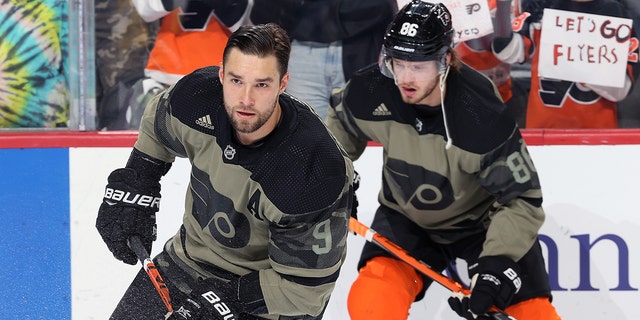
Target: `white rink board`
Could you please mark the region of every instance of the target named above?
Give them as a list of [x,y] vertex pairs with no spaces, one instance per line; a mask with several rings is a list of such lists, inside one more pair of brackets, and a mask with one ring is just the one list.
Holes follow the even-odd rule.
[[[640,300],[640,247],[640,216],[638,208],[640,169],[640,146],[636,145],[618,146],[539,146],[528,147],[541,177],[547,219],[541,231],[557,248],[555,273],[559,290],[553,291],[555,305],[564,319],[637,319],[636,303]],[[107,319],[139,267],[124,264],[114,259],[95,230],[95,219],[108,174],[114,169],[124,165],[131,148],[70,148],[72,320]],[[180,224],[190,165],[183,159],[179,159],[162,182],[162,204],[158,215],[159,239],[154,245],[153,254],[157,254],[165,240],[174,234]],[[380,183],[381,147],[370,147],[354,165],[363,178],[359,192],[359,220],[368,225],[377,206],[376,198]],[[350,285],[356,276],[355,266],[364,240],[354,235],[349,235],[349,249],[347,258],[324,318],[328,320],[347,320],[346,299]],[[414,303],[408,319],[459,319],[449,308],[445,300],[449,294],[435,283],[422,301]],[[371,303],[384,303],[384,296],[379,300]],[[621,266],[619,261],[629,261]]]

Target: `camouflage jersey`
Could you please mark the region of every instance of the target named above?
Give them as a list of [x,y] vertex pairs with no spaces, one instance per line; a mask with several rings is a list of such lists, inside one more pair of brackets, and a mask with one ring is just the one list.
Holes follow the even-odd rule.
[[[459,71],[450,71],[446,81],[445,120],[440,106],[410,105],[403,102],[400,93],[393,80],[382,75],[376,65],[363,69],[339,91],[334,92],[327,124],[352,159],[356,159],[362,154],[368,141],[381,143],[383,150],[383,164],[382,185],[378,198],[380,204],[404,215],[424,229],[435,242],[445,244],[452,243],[465,237],[486,232],[487,236],[481,255],[505,255],[517,261],[527,252],[537,238],[537,233],[544,220],[544,213],[541,207],[542,198],[538,176],[519,131],[489,79],[462,63]],[[448,126],[453,146],[445,150],[447,139],[444,120]]]
[[143,116],[138,140],[134,147],[144,153],[167,162],[172,162],[175,156],[188,158],[192,165],[189,187],[186,196],[183,227],[164,248],[173,259],[204,276],[219,276],[226,273],[244,275],[254,271],[259,272],[260,285],[269,314],[263,317],[277,319],[277,315],[319,315],[326,305],[345,257],[348,220],[352,199],[353,165],[320,119],[309,106],[286,94],[281,95],[282,118],[274,131],[258,143],[246,147],[237,142],[223,104],[222,86],[218,77],[218,67],[206,67],[186,76],[154,99],[148,106]]

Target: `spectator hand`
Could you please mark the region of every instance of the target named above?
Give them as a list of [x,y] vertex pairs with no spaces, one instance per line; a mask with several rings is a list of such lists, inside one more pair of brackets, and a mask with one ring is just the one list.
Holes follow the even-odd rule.
[[160,182],[138,176],[136,171],[130,168],[121,168],[114,171],[109,175],[104,197],[97,216],[96,227],[106,245],[116,258],[128,264],[135,265],[138,259],[134,252],[128,247],[128,239],[135,235],[139,236],[147,251],[151,252],[152,244],[156,237],[156,224],[155,213],[159,210],[160,194]]
[[243,310],[243,305],[239,300],[238,287],[238,280],[234,280],[227,283],[221,280],[213,279],[209,279],[201,280],[194,288],[189,296],[181,300],[175,300],[173,304],[174,310],[172,314],[168,319],[178,320],[182,320],[186,319],[191,320],[216,320],[239,319],[240,314]]
[[519,274],[519,267],[515,262],[508,258],[501,256],[488,256],[480,258],[476,267],[477,270],[472,278],[472,288],[470,296],[466,296],[459,293],[454,293],[448,300],[450,307],[459,315],[467,319],[509,319],[509,317],[501,313],[493,313],[487,314],[491,306],[495,306],[500,309],[505,309],[509,304],[514,295],[519,291],[522,284]]

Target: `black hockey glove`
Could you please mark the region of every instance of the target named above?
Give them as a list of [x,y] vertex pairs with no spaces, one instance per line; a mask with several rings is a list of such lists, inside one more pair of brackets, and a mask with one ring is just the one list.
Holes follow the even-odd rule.
[[470,267],[470,273],[474,274],[472,278],[472,288],[470,297],[459,294],[453,294],[449,299],[449,303],[452,309],[461,316],[467,319],[483,319],[478,317],[478,315],[490,317],[486,319],[509,319],[506,315],[500,314],[487,314],[491,306],[495,306],[500,309],[505,309],[510,303],[514,295],[520,290],[522,283],[519,273],[519,266],[512,260],[506,257],[500,256],[487,256],[479,259],[477,265]]
[[[185,298],[174,299],[173,305],[174,309],[172,315],[167,319],[178,320],[206,320],[213,319],[218,320],[237,319],[241,319],[245,318],[247,313],[256,312],[262,312],[266,313],[266,307],[262,293],[259,284],[259,272],[254,272],[228,282],[212,278],[201,280],[193,289],[190,295]],[[241,316],[245,313],[245,317]]]
[[138,259],[134,252],[128,247],[128,239],[134,235],[139,236],[147,251],[151,253],[152,243],[156,238],[156,222],[155,213],[159,210],[160,194],[160,187],[159,178],[147,178],[140,176],[133,168],[121,168],[115,170],[109,175],[104,197],[97,216],[96,227],[106,245],[116,258],[128,264],[135,265]]
[[355,219],[357,219],[357,209],[359,205],[359,204],[356,193],[359,187],[361,178],[357,171],[354,170],[354,176],[352,186],[353,184],[353,192],[354,190],[353,197],[351,216]]

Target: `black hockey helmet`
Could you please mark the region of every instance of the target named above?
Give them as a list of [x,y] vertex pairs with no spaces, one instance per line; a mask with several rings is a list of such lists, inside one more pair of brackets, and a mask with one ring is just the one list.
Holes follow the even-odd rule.
[[452,45],[453,39],[453,31],[450,12],[442,3],[430,3],[419,0],[413,0],[404,6],[398,13],[387,29],[384,39],[384,50],[387,57],[410,61],[419,61],[440,60]]

